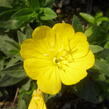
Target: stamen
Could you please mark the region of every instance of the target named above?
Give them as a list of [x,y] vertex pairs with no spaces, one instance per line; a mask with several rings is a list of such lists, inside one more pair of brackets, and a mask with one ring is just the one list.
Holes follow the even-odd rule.
[[61,61],[55,57],[53,59],[53,63],[59,64],[58,63]]
[[49,54],[42,54],[45,56],[49,56]]

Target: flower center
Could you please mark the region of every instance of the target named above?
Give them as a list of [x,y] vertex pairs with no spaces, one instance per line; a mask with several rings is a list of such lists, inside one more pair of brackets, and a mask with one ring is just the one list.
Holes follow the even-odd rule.
[[53,58],[53,63],[58,64],[61,60],[56,57]]
[[57,53],[57,55],[55,55],[53,59],[53,63],[59,67],[67,63],[71,63],[73,60],[73,58],[70,52],[64,50],[62,51]]

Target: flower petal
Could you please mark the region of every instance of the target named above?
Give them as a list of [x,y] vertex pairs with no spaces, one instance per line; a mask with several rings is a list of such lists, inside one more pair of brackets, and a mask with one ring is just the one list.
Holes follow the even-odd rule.
[[39,79],[37,78],[40,77],[41,74],[45,73],[46,70],[50,70],[48,69],[52,66],[50,66],[51,62],[48,60],[42,60],[44,59],[40,60],[42,59],[31,58],[29,59],[24,60],[24,67],[25,71],[29,77],[35,80]]
[[45,73],[46,74],[44,74],[38,79],[37,83],[40,90],[46,93],[53,94],[55,94],[59,92],[61,88],[61,83],[60,78],[58,74],[59,73],[57,68],[55,66],[53,67],[47,71],[46,69]]
[[79,32],[78,32],[75,34],[75,38],[70,41],[70,47],[74,58],[78,58],[83,56],[87,54],[89,50],[89,45],[87,39],[87,38],[83,33]]
[[95,63],[95,59],[94,55],[91,50],[90,50],[86,56],[79,58],[74,59],[74,63],[72,63],[76,66],[80,66],[86,69],[87,69],[91,68],[94,64]]
[[40,47],[40,43],[34,43],[36,42],[32,39],[27,39],[24,41],[23,42],[21,45],[21,49],[20,52],[21,56],[25,59],[30,58],[44,58],[43,54],[46,53],[48,53],[47,49],[41,46]]
[[55,24],[52,29],[54,30],[55,34],[56,41],[56,45],[57,49],[61,49],[60,50],[64,49],[69,50],[69,43],[68,45],[70,38],[71,40],[74,36],[74,31],[73,27],[69,24],[65,23],[57,23],[59,24]]
[[49,49],[50,47],[54,47],[55,45],[55,33],[54,32],[50,27],[46,26],[41,26],[39,27],[38,27],[33,31],[32,36],[33,40],[35,40],[37,42],[41,42],[41,44],[45,46],[45,47]]
[[85,69],[82,69],[78,67],[79,68],[73,68],[70,66],[66,66],[66,68],[65,66],[63,70],[60,70],[60,77],[63,84],[68,85],[72,85],[77,83],[81,80],[87,76],[87,73]]
[[61,40],[64,36],[64,39],[66,36],[69,40],[73,38],[74,36],[74,31],[73,27],[69,24],[65,23],[58,23],[53,26],[53,30],[54,30],[56,35],[60,37]]
[[36,54],[35,53],[36,49],[35,51],[34,41],[32,39],[28,39],[22,42],[24,43],[21,44],[21,48],[20,52],[21,56],[25,59],[30,57],[34,57]]

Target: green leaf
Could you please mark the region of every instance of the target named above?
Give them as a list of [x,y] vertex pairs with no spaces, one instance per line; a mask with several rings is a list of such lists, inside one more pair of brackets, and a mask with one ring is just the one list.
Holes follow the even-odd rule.
[[11,67],[12,66],[16,64],[17,62],[22,60],[20,54],[16,54],[12,57],[11,58],[8,62],[7,62],[5,66],[7,66],[5,68]]
[[95,17],[96,19],[103,16],[103,12],[100,12],[96,13]]
[[87,101],[94,103],[98,103],[99,101],[98,94],[95,86],[93,82],[91,82],[93,81],[88,78],[85,79],[80,82],[80,83],[75,86],[74,87],[75,92],[77,95],[78,96],[81,98],[85,99]]
[[28,26],[25,26],[23,30],[19,30],[17,31],[18,41],[20,45],[25,39],[33,37],[32,36],[32,34],[33,30],[30,25],[26,25]]
[[72,24],[76,32],[83,32],[83,30],[84,32],[83,27],[78,17],[74,15],[72,20]]
[[41,20],[51,20],[56,18],[58,16],[56,14],[52,9],[48,8],[41,8],[41,10],[40,10],[42,13],[43,14],[39,16]]
[[29,4],[30,7],[34,10],[35,10],[40,8],[40,4],[39,0],[28,0]]
[[95,24],[95,18],[89,14],[85,13],[80,13],[80,16],[86,20],[88,22],[92,24]]
[[8,68],[7,68],[1,71],[5,73],[3,74],[6,74],[12,77],[18,78],[22,78],[26,77],[26,75],[24,71],[23,66],[21,63],[17,64]]
[[[5,22],[9,20],[10,20],[11,16],[16,12],[16,9],[12,9],[8,8],[6,10],[1,12],[0,15],[0,23]],[[0,26],[1,27],[4,25]]]
[[108,48],[109,50],[109,41],[107,41],[104,46],[104,48]]
[[22,87],[23,90],[28,91],[30,88],[31,84],[31,80],[29,79]]
[[19,44],[21,44],[27,37],[24,33],[18,30],[17,32],[18,40]]
[[16,18],[24,16],[30,15],[34,12],[33,11],[31,8],[24,8],[17,10],[12,16],[12,18]]
[[0,15],[5,12],[11,10],[11,8],[5,7],[0,7]]
[[4,87],[13,85],[21,81],[26,78],[25,72],[24,71],[23,66],[20,62],[19,64],[17,64],[8,68],[5,69],[0,72],[0,87]]
[[96,69],[101,73],[103,73],[107,76],[109,77],[109,63],[105,60],[101,58],[102,59],[96,59],[96,61],[94,67]]
[[91,49],[93,53],[97,53],[103,51],[104,48],[100,46],[96,45],[90,45],[90,49]]
[[0,59],[0,72],[4,67],[4,59]]
[[44,6],[48,7],[46,6],[51,7],[55,0],[39,0],[40,2],[41,7],[46,7]]
[[104,47],[104,50],[98,53],[98,57],[102,58],[108,61],[109,59],[109,49],[105,49]]
[[31,21],[32,19],[33,21],[33,17],[31,16],[22,16],[22,17],[11,19],[7,21],[1,22],[0,23],[0,28],[9,29],[17,29],[25,25]]
[[19,99],[17,107],[17,109],[27,109],[27,105],[25,100],[22,98],[23,99]]
[[[19,50],[19,46],[18,43],[11,38],[6,35],[0,35],[0,49],[4,54],[8,56],[12,56],[13,54],[12,52],[13,50],[18,51]],[[16,54],[14,54],[14,55],[15,55]]]
[[104,21],[109,22],[109,18],[105,17],[101,17],[97,19],[96,18],[96,22],[98,26]]
[[[93,29],[92,27],[93,32],[90,37],[88,37],[89,42],[94,45],[100,45],[101,46],[105,43],[106,39],[106,35],[107,35],[105,30],[107,29],[104,30],[102,27],[98,26],[93,26]],[[104,36],[104,37],[103,38],[103,36]]]
[[13,1],[14,0],[0,0],[0,7],[13,7],[11,5]]
[[85,32],[85,34],[88,38],[89,37],[93,34],[93,26],[91,26],[87,28]]
[[32,28],[30,25],[26,25],[28,26],[25,26],[24,30],[25,32],[24,33],[26,36],[26,38],[31,38],[32,36],[33,29]]
[[30,22],[30,21],[35,19],[36,17],[37,19],[37,13],[35,12],[33,12],[33,10],[29,8],[23,8],[19,10],[18,9],[16,10],[10,10],[3,13],[1,13],[0,17],[2,21],[0,21],[0,28],[9,29],[16,29],[21,27]]

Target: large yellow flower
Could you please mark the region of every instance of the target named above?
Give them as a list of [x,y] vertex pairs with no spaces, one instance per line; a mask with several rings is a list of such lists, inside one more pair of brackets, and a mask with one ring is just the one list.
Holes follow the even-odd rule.
[[72,85],[77,83],[82,79],[87,76],[87,69],[91,68],[93,65],[95,60],[94,56],[92,52],[89,48],[89,43],[88,45],[87,37],[81,32],[76,32],[75,34],[74,30],[70,24],[64,23],[58,23],[53,26],[53,28],[51,28],[47,26],[40,26],[35,29],[32,34],[32,38],[25,40],[22,44],[20,53],[24,60],[24,68],[26,72],[29,77],[35,80],[37,80],[38,88],[44,92],[47,93],[51,94],[55,94],[59,92],[61,88],[61,83],[65,84],[66,85]]

